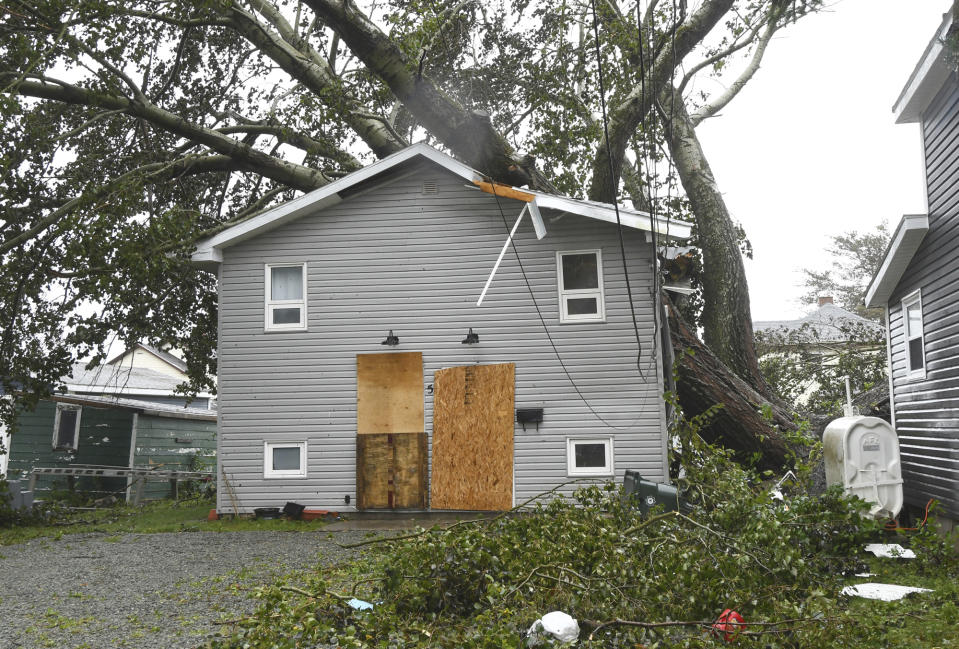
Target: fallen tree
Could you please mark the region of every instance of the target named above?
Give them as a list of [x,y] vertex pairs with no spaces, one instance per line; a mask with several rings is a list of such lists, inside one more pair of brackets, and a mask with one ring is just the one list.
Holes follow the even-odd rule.
[[796,431],[798,426],[792,412],[776,400],[762,394],[728,369],[695,334],[682,319],[668,298],[664,297],[667,306],[669,330],[678,374],[676,385],[679,400],[687,417],[699,416],[717,404],[722,406],[710,416],[710,423],[699,432],[708,443],[719,444],[734,451],[741,461],[755,464],[757,468],[779,472],[791,465],[799,448],[790,444],[783,435],[783,431]]
[[[7,144],[0,166],[0,324],[0,379],[6,392],[21,392],[28,405],[50,391],[78,357],[102,362],[116,336],[128,344],[144,340],[185,350],[193,389],[210,389],[216,370],[216,279],[189,266],[192,244],[201,238],[422,139],[445,148],[498,181],[609,201],[618,200],[622,180],[637,204],[661,215],[696,218],[706,274],[703,289],[705,342],[721,364],[700,367],[699,388],[680,393],[692,412],[708,399],[729,403],[730,416],[745,416],[723,365],[763,395],[752,346],[748,291],[735,230],[695,136],[695,126],[727,105],[757,70],[773,34],[820,6],[820,0],[701,0],[691,3],[543,0],[518,4],[446,0],[435,3],[362,3],[340,0],[242,0],[238,2],[17,0],[0,8],[0,136]],[[725,90],[709,97],[693,90],[696,75],[721,75],[740,64],[747,65]],[[766,453],[765,434],[749,423],[728,442],[733,447]],[[676,177],[655,167],[668,150],[689,201],[677,200]],[[0,400],[4,420],[15,416],[10,400]],[[782,454],[773,444],[770,465],[781,465]]]

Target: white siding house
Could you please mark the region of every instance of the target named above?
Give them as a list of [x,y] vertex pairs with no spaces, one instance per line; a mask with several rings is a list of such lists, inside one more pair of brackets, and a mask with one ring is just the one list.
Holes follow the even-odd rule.
[[[666,438],[658,312],[653,279],[655,261],[648,233],[655,228],[661,237],[686,238],[690,227],[622,208],[619,227],[612,206],[488,184],[478,172],[425,145],[417,145],[198,243],[193,259],[201,267],[219,274],[218,403],[218,459],[230,485],[220,484],[218,509],[230,512],[234,497],[242,512],[292,501],[329,510],[430,506],[424,490],[447,509],[502,509],[575,479],[608,480],[632,468],[655,480],[666,479]],[[397,435],[422,435],[422,450],[401,450]],[[504,496],[494,505],[480,505],[479,493],[490,489]],[[367,434],[379,434],[387,456],[369,450]],[[532,410],[532,421],[515,423],[514,409]],[[429,475],[438,458],[454,472]],[[384,475],[383,499],[373,492],[380,473]],[[406,487],[421,495],[408,502],[399,493]],[[634,301],[632,310],[627,298],[627,275]]]

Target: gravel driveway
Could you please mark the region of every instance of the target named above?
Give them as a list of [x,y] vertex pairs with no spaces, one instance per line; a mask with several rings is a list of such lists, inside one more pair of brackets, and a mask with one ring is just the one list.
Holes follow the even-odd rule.
[[246,616],[256,604],[247,598],[247,587],[270,580],[271,576],[302,568],[351,560],[356,553],[337,546],[363,539],[367,533],[345,531],[332,534],[324,530],[313,532],[186,532],[166,534],[83,534],[64,536],[59,540],[39,539],[18,545],[0,546],[0,649],[45,647],[97,649],[115,647],[156,648],[195,648],[220,627],[216,622]]

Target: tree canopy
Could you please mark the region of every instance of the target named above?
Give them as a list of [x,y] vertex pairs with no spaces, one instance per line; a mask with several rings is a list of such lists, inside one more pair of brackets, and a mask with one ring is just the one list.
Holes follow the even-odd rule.
[[[0,155],[0,315],[3,325],[0,374],[4,388],[42,396],[78,357],[102,361],[114,334],[127,343],[142,340],[179,345],[186,352],[195,388],[215,372],[216,278],[188,265],[193,242],[286,199],[311,190],[420,139],[441,147],[496,180],[610,202],[625,193],[642,209],[696,219],[703,256],[705,341],[729,367],[755,385],[761,381],[752,345],[749,306],[737,235],[695,133],[696,125],[720,112],[753,76],[774,33],[819,6],[820,0],[644,0],[637,2],[566,0],[394,0],[376,3],[341,0],[13,0],[0,6],[0,137],[6,143]],[[701,77],[719,76],[721,91],[707,93]]]
[[882,221],[872,231],[850,231],[830,237],[831,242],[827,250],[832,257],[829,267],[824,270],[804,269],[804,287],[806,291],[802,298],[804,303],[814,304],[819,296],[832,296],[840,306],[861,316],[878,321],[882,319],[882,310],[878,308],[869,309],[865,305],[864,298],[870,282],[880,267],[890,240],[888,222]]

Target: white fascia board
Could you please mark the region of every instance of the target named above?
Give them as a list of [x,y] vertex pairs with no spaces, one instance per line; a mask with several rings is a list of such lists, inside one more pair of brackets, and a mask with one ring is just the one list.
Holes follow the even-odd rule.
[[[240,223],[198,243],[191,257],[192,262],[202,268],[210,269],[222,262],[222,249],[252,237],[265,230],[275,228],[282,224],[300,217],[311,211],[318,210],[336,204],[342,200],[335,191],[327,191],[336,184],[332,182],[330,185],[282,204],[273,209]],[[316,196],[322,192],[323,196]]]
[[[186,395],[175,393],[170,390],[151,388],[124,387],[107,385],[76,384],[66,383],[68,394],[63,394],[59,396],[71,396],[71,394],[82,396],[96,396],[122,394],[126,395],[135,394],[151,396],[158,396],[181,397],[186,398]],[[195,395],[196,398],[209,398],[213,396],[211,393],[201,392]]]
[[[687,239],[691,234],[691,226],[687,223],[673,220],[667,221],[658,217],[652,218],[647,214],[630,210],[620,209],[619,214],[619,220],[622,225],[630,228],[649,231],[654,227],[657,234],[677,239]],[[547,208],[579,215],[611,223],[617,223],[616,211],[612,208],[558,196],[535,193],[537,203],[540,208]]]
[[949,55],[943,41],[952,24],[952,14],[950,10],[944,15],[942,24],[929,43],[894,105],[895,124],[918,122],[922,113],[935,96],[951,72],[947,59]]
[[[194,264],[206,270],[214,271],[222,261],[222,249],[310,213],[314,213],[343,201],[338,193],[418,156],[430,161],[471,183],[485,179],[479,172],[424,143],[418,143],[349,174],[321,188],[303,195],[198,242],[191,258]],[[538,208],[550,208],[613,223],[617,222],[615,212],[611,206],[604,206],[524,189],[520,190],[534,195]],[[648,231],[655,227],[657,234],[684,240],[690,236],[690,224],[677,221],[666,221],[657,217],[652,224],[649,215],[636,211],[620,209],[620,220],[624,226]],[[538,239],[545,236],[545,224],[531,211]]]
[[535,199],[526,204],[530,214],[536,236],[538,240],[543,239],[547,233],[543,219]]
[[896,287],[929,228],[928,215],[919,214],[917,215],[904,215],[896,229],[881,265],[870,283],[865,296],[865,303],[868,308],[887,304],[889,298]]
[[425,158],[470,182],[481,179],[480,175],[473,169],[423,143],[418,143],[349,174],[323,187],[303,195],[198,242],[191,259],[199,267],[210,269],[222,262],[222,249],[310,213],[316,212],[341,202],[340,192],[385,172],[417,156]]

